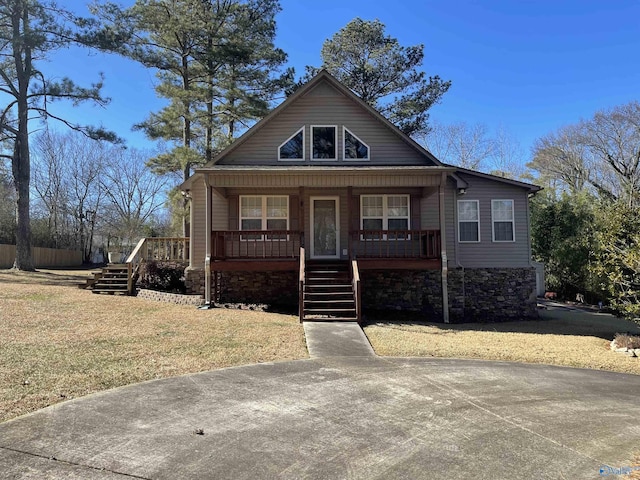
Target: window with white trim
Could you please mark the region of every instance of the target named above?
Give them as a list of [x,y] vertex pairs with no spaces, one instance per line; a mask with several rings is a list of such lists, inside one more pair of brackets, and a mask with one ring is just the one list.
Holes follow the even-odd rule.
[[[289,200],[288,196],[240,196],[240,230],[288,230],[289,224]],[[242,240],[251,240],[262,239],[263,235],[243,235]],[[286,240],[286,235],[266,235],[266,239],[277,239]]]
[[304,160],[304,126],[303,126],[283,143],[278,147],[278,160]]
[[480,242],[479,200],[458,200],[458,238],[459,242]]
[[[409,230],[410,218],[410,195],[361,195],[361,226],[362,230],[386,230],[388,231]],[[405,239],[407,234],[393,234],[392,239]],[[367,235],[367,238],[377,238],[376,235]],[[384,234],[380,239],[386,239],[388,234]]]
[[347,128],[343,126],[343,152],[345,160],[369,160],[370,150],[368,145],[361,140]]
[[312,160],[337,160],[337,141],[336,126],[322,125],[318,126],[311,126],[312,148]]
[[497,199],[491,201],[492,213],[492,220],[493,242],[515,242],[515,236],[514,207],[514,201],[510,199]]

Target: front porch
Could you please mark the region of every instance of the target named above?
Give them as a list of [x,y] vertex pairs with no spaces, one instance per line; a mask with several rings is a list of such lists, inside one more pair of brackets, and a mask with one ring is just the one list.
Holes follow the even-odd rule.
[[[220,230],[211,232],[211,252],[212,270],[277,270],[297,268],[300,257],[300,247],[306,247],[304,232],[297,230]],[[362,268],[411,268],[434,269],[440,268],[441,239],[439,230],[354,230],[349,232],[348,255],[344,260],[356,260],[362,264]],[[326,260],[341,259],[335,252],[340,248],[334,248],[332,256],[326,255],[319,258],[305,254],[306,259]]]
[[[448,167],[418,166],[365,166],[357,167],[297,166],[241,167],[226,165],[214,165],[202,170],[203,186],[186,192],[192,197],[191,270],[199,270],[204,280],[203,292],[209,305],[227,297],[229,303],[248,301],[250,290],[255,298],[265,298],[267,290],[273,302],[286,296],[293,290],[304,293],[303,277],[309,263],[333,262],[347,268],[355,299],[357,278],[360,272],[381,270],[388,271],[432,271],[436,279],[439,272],[445,272],[447,242],[445,238],[445,188],[452,170]],[[279,292],[266,278],[277,277]],[[445,279],[436,282],[445,296]],[[261,285],[255,288],[250,285],[251,278]],[[301,296],[297,301],[302,307],[304,300]],[[294,274],[298,285],[292,281]],[[305,317],[301,307],[301,318]]]
[[[211,292],[209,302],[219,302],[226,294],[244,295],[256,286],[260,293],[285,299],[295,288],[292,273],[297,273],[298,304],[300,320],[325,320],[362,321],[362,302],[363,292],[360,275],[360,270],[440,270],[441,239],[439,230],[354,230],[349,232],[348,259],[339,259],[338,248],[333,248],[332,252],[336,258],[313,258],[305,244],[305,232],[297,230],[216,230],[211,233],[211,255],[206,274],[211,280],[205,291]],[[242,284],[242,293],[228,289],[224,283]],[[251,284],[247,284],[241,272],[254,272]],[[253,291],[249,298],[257,298],[259,292]],[[323,245],[320,253],[326,253],[327,245]],[[268,277],[259,276],[258,272],[268,273]],[[338,235],[334,232],[328,236],[333,239]]]

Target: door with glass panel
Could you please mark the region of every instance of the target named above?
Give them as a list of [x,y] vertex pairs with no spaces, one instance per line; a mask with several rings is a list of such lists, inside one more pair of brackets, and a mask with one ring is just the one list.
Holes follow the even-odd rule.
[[321,259],[324,258],[339,258],[339,197],[312,197],[310,218],[311,222],[311,258]]

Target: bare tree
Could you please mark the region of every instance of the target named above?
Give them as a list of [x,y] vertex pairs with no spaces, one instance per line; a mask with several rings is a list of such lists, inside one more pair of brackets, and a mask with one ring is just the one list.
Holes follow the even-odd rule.
[[44,133],[35,137],[33,144],[33,180],[32,184],[36,198],[32,210],[41,210],[41,215],[46,219],[48,236],[52,241],[52,245],[56,248],[72,247],[61,240],[67,229],[67,217],[69,205],[67,182],[68,169],[65,163],[67,158],[66,149],[66,139],[58,135],[54,136],[46,130]]
[[76,40],[75,30],[80,20],[69,12],[56,6],[54,2],[45,0],[5,0],[0,3],[0,90],[8,102],[0,107],[0,141],[10,143],[9,150],[0,156],[11,161],[13,181],[16,192],[16,257],[13,267],[22,270],[34,270],[31,258],[30,201],[30,190],[31,170],[29,136],[29,126],[31,118],[55,119],[71,127],[96,136],[106,134],[101,130],[84,128],[54,114],[50,108],[51,100],[66,99],[77,103],[88,99],[103,105],[108,101],[100,96],[101,81],[88,88],[77,87],[68,77],[55,82],[46,78],[41,70],[37,68],[37,62],[44,59],[51,51],[68,46]]
[[592,119],[564,127],[539,139],[535,144],[533,151],[534,159],[527,165],[541,174],[541,178],[549,183],[556,182],[560,187],[572,192],[589,190],[601,197],[613,200],[620,200],[631,206],[636,205],[640,199],[640,103],[632,102],[628,104],[597,112]]
[[582,124],[583,134],[582,142],[591,152],[604,172],[603,178],[611,180],[612,176],[607,174],[607,170],[614,174],[615,184],[604,184],[600,188],[607,189],[612,196],[622,200],[632,206],[640,200],[640,103],[635,101],[614,108],[597,112],[591,120]]
[[472,125],[462,122],[451,124],[432,123],[432,131],[417,138],[424,145],[440,160],[446,163],[470,169],[483,169],[487,166],[487,162],[493,154],[495,146],[486,125],[480,123]]
[[500,126],[497,130],[493,140],[493,150],[490,160],[491,166],[490,173],[507,178],[519,179],[523,177],[525,173],[524,151],[519,141],[503,126]]
[[569,126],[561,128],[557,133],[549,134],[539,139],[534,143],[533,152],[533,160],[529,163],[528,167],[540,172],[547,181],[552,180],[560,183],[561,188],[565,188],[572,193],[583,190],[589,181],[590,168],[589,161],[589,153],[581,140],[582,134],[579,126]]
[[109,160],[106,166],[102,183],[107,202],[105,216],[106,229],[109,235],[118,237],[124,245],[132,245],[143,233],[143,227],[162,209],[166,197],[167,183],[166,178],[155,175],[144,165],[150,156],[138,150],[132,149],[112,148],[109,153]]

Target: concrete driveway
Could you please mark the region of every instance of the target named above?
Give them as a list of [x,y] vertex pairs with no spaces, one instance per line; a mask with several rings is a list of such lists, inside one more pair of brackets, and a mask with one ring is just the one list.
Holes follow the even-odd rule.
[[600,478],[600,467],[629,467],[632,450],[640,450],[640,376],[545,366],[462,360],[387,358],[364,356],[335,357],[239,367],[133,385],[66,402],[0,425],[0,478],[67,479],[269,479],[565,479]]

